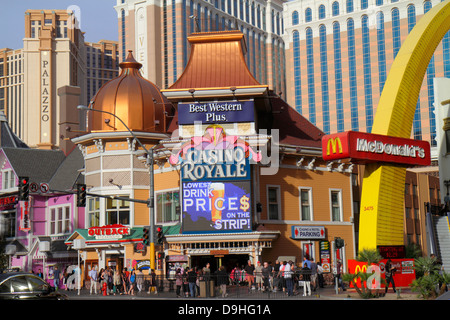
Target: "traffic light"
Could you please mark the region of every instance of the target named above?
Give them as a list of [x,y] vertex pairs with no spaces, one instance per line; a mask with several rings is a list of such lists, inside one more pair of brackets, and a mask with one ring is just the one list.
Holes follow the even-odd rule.
[[143,228],[143,244],[147,246],[148,246],[150,242],[149,239],[150,228],[147,226]]
[[339,249],[343,247],[344,247],[345,244],[344,239],[343,239],[336,237],[335,240],[335,245],[337,249]]
[[162,226],[158,225],[155,229],[156,229],[156,244],[161,245],[163,244],[164,237],[163,233],[163,229]]
[[85,207],[86,205],[86,185],[84,184],[77,184],[77,207]]
[[19,177],[19,185],[18,190],[19,194],[18,197],[19,201],[28,201],[29,197],[29,178],[27,177]]

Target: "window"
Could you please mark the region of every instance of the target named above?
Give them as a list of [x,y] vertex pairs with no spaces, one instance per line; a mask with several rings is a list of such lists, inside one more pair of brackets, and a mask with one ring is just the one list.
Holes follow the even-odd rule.
[[342,221],[342,210],[341,191],[339,190],[331,190],[331,215],[332,221]]
[[319,8],[319,19],[324,19],[325,17],[325,7],[324,5],[320,5]]
[[311,188],[301,188],[300,191],[300,200],[301,220],[304,221],[311,221],[312,219],[312,192]]
[[292,14],[292,25],[298,25],[299,23],[299,16],[298,11],[294,11]]
[[271,220],[279,220],[280,218],[280,188],[278,187],[268,187],[268,219]]
[[50,235],[64,234],[70,232],[70,206],[66,205],[67,206],[51,207],[50,210]]
[[302,108],[301,85],[301,76],[300,53],[300,39],[299,32],[295,30],[293,33],[293,45],[294,75],[295,97],[295,107],[297,111],[301,114],[302,114]]
[[336,1],[332,3],[332,16],[338,16],[339,14],[339,3]]
[[357,88],[356,65],[356,55],[354,22],[352,19],[348,19],[347,23],[348,55],[349,74],[350,88],[350,95],[351,117],[351,126],[352,130],[359,131],[358,103]]
[[157,222],[162,223],[178,221],[180,217],[177,213],[179,209],[180,205],[179,196],[179,191],[171,191],[169,192],[159,193],[156,195],[157,207]]
[[106,225],[115,224],[130,225],[130,202],[125,200],[120,200],[107,198],[106,201]]
[[312,12],[311,8],[307,8],[305,11],[305,22],[311,22],[312,20]]
[[88,224],[87,222],[88,227],[91,227],[100,226],[100,201],[98,197],[90,197],[88,198],[87,207],[87,212]]
[[15,175],[12,170],[9,169],[2,172],[2,188],[5,189],[9,189],[14,188],[16,187],[15,176]]

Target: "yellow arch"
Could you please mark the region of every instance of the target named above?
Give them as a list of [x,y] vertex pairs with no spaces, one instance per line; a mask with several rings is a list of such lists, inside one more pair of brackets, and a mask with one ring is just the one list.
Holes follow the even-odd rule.
[[[446,0],[437,5],[421,18],[403,43],[392,65],[377,107],[373,125],[372,133],[406,138],[410,137],[415,110],[425,72],[436,48],[450,27],[450,1]],[[359,249],[372,249],[380,245],[404,245],[404,229],[403,225],[404,207],[404,188],[406,172],[406,168],[393,165],[366,164],[362,190],[359,237]]]

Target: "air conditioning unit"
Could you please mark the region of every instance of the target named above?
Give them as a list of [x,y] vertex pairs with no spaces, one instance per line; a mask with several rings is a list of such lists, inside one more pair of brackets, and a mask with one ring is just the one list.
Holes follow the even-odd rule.
[[50,242],[48,241],[43,241],[39,243],[39,251],[42,252],[46,252],[50,251]]
[[78,250],[84,249],[86,246],[85,239],[75,239],[73,242],[73,249]]

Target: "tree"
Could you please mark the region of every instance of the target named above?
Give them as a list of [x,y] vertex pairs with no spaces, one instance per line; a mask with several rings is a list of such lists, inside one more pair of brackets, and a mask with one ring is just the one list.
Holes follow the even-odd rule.
[[[367,286],[367,282],[369,278],[373,275],[373,273],[363,272],[359,272],[355,274],[343,274],[343,280],[346,281],[351,282],[360,296],[365,299],[378,296],[373,294],[372,290]],[[377,249],[365,249],[361,250],[355,260],[362,262],[366,262],[368,270],[370,266],[374,264],[378,264],[382,258]],[[357,281],[360,280],[361,288],[358,288]]]

